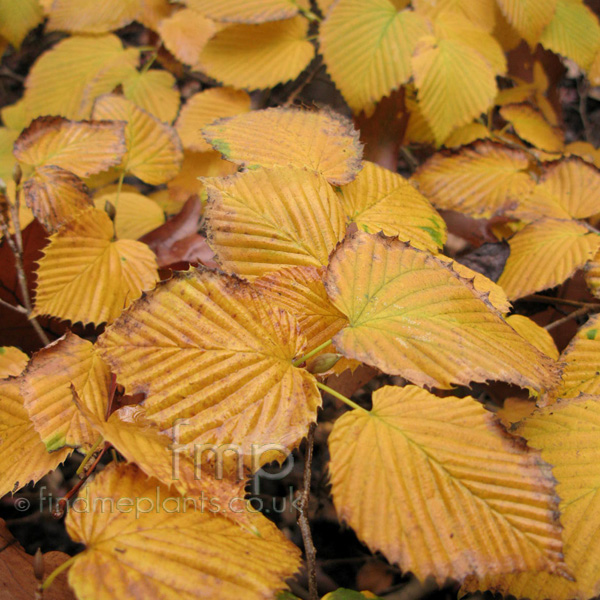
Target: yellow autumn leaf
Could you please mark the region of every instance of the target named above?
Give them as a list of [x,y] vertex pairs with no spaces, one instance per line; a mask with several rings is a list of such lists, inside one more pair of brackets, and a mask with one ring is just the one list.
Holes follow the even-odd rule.
[[565,156],[572,155],[578,156],[587,162],[593,164],[600,169],[600,149],[596,149],[590,142],[577,141],[566,145],[564,152]]
[[505,291],[508,297],[512,300],[561,284],[591,259],[600,246],[600,236],[590,231],[583,225],[571,220],[541,219],[530,224],[515,234],[509,241],[511,252],[498,283]]
[[95,34],[104,33],[118,29],[125,26],[135,19],[141,8],[141,0],[103,0],[99,2],[95,0],[54,0],[51,6],[47,27],[49,31],[66,31],[74,33]]
[[507,323],[524,338],[546,355],[555,360],[559,359],[559,352],[550,333],[531,319],[523,315],[513,314],[506,318]]
[[483,141],[461,149],[456,153],[440,152],[435,154],[419,168],[413,177],[419,189],[437,208],[456,211],[480,218],[487,218],[504,213],[528,196],[535,186],[535,180],[529,175],[530,157],[523,151],[505,147],[489,141]]
[[298,77],[314,57],[314,47],[307,39],[309,20],[299,16],[281,21],[268,22],[254,25],[240,24],[229,25],[218,32],[205,45],[195,68],[225,85],[252,90],[270,88]]
[[598,506],[600,483],[600,396],[583,396],[577,399],[559,400],[556,404],[540,410],[525,421],[517,432],[524,436],[532,447],[540,449],[542,458],[553,466],[552,472],[557,482],[556,491],[560,498],[560,518],[563,526],[564,560],[572,575],[572,580],[546,573],[532,572],[483,578],[480,582],[468,582],[467,589],[473,591],[480,589],[533,600],[570,600],[574,598],[584,599],[597,596],[600,592],[600,547],[598,537],[595,533],[600,526]]
[[57,452],[49,453],[32,423],[23,405],[23,398],[19,390],[18,380],[11,378],[0,380],[0,497],[10,492],[15,492],[26,485],[31,481],[36,482],[50,471],[55,469],[70,455],[70,450],[64,449]]
[[185,0],[185,5],[212,19],[224,22],[247,23],[260,23],[268,21],[277,21],[294,17],[301,11],[310,10],[310,0],[222,0],[216,4],[213,0]]
[[552,398],[574,398],[581,394],[589,394],[600,395],[600,377],[598,366],[600,362],[600,315],[593,315],[578,331],[569,344],[562,352],[560,360],[563,364],[562,377],[560,384],[552,391]]
[[140,108],[130,100],[120,96],[109,94],[101,97],[95,102],[93,114],[95,119],[103,120],[126,121],[125,136],[127,143],[127,153],[123,159],[121,167],[124,171],[134,175],[146,183],[153,185],[158,185],[166,182],[174,177],[178,173],[183,157],[181,143],[174,129]]
[[8,346],[0,347],[0,380],[12,376],[18,376],[23,371],[27,364],[29,359],[28,356],[19,349],[15,347]]
[[600,197],[600,173],[596,168],[577,158],[570,158],[554,162],[545,167],[537,185],[530,196],[524,199],[512,213],[519,219],[529,221],[536,220],[542,217],[550,217],[560,219],[583,219],[588,218],[600,212],[600,205],[598,201]]
[[[200,596],[231,600],[235,599],[262,600],[273,597],[275,591],[286,587],[285,580],[294,575],[300,565],[300,552],[267,518],[259,514],[251,515],[257,535],[250,533],[216,512],[210,504],[197,498],[187,500],[131,465],[111,464],[95,478],[75,502],[66,519],[67,532],[74,540],[84,544],[87,548],[75,558],[69,573],[69,583],[80,598],[92,597],[98,600],[109,600],[131,596],[131,589],[139,597],[169,600],[191,600]],[[113,510],[86,510],[86,504],[91,507],[108,501]]]
[[[276,309],[265,297],[243,280],[207,270],[191,270],[184,273],[177,273],[138,302],[101,336],[98,342],[99,349],[129,393],[144,392],[147,417],[166,432],[170,432],[180,418],[186,423],[181,429],[181,444],[234,444],[245,464],[253,470],[271,460],[284,461],[281,448],[294,448],[306,434],[310,423],[315,421],[321,398],[312,374],[292,366],[292,360],[302,353],[306,340],[298,334],[296,320],[286,312]],[[257,457],[252,457],[251,444],[278,446]],[[224,459],[228,464],[237,459],[228,454]]]
[[480,123],[470,123],[453,131],[446,140],[445,139],[443,145],[447,148],[459,148],[471,144],[477,140],[491,139],[491,134],[487,127]]
[[158,32],[159,23],[171,15],[173,5],[167,0],[141,0],[141,8],[136,18],[136,20],[148,28],[156,32]]
[[341,205],[332,187],[320,174],[300,169],[280,167],[273,169],[260,169],[241,173],[230,177],[205,180],[208,196],[206,212],[208,242],[215,252],[218,262],[227,270],[251,279],[273,270],[288,266],[327,266],[330,254],[345,234],[345,219]]
[[12,180],[13,170],[16,163],[13,153],[13,147],[15,142],[19,136],[19,132],[13,131],[4,127],[0,127],[0,178],[4,183],[6,185]]
[[165,123],[172,123],[176,116],[179,109],[180,97],[175,78],[171,73],[163,70],[152,69],[141,72],[134,69],[130,76],[123,80],[122,87],[124,96],[146,111]]
[[424,36],[418,43],[412,57],[412,68],[419,101],[420,110],[430,126],[438,144],[442,143],[454,129],[470,122],[490,107],[497,92],[495,72],[483,54],[459,39],[452,39],[439,36]]
[[309,352],[327,342],[347,324],[347,319],[330,301],[324,286],[323,279],[325,273],[323,268],[302,266],[281,269],[263,275],[254,281],[253,285],[275,304],[280,306],[295,317],[299,324],[301,333],[306,337],[308,344],[305,352]]
[[448,577],[459,581],[474,573],[481,575],[531,569],[563,571],[561,532],[552,477],[548,466],[542,463],[538,453],[530,450],[519,440],[508,435],[475,398],[437,397],[415,386],[400,388],[387,386],[373,393],[373,408],[370,412],[356,409],[345,414],[335,422],[329,440],[332,493],[338,516],[351,526],[372,551],[380,550],[390,562],[398,563],[403,571],[412,571],[421,581],[431,576],[441,586]]
[[251,98],[246,92],[232,88],[217,87],[204,90],[190,97],[183,106],[177,119],[175,126],[184,148],[200,152],[212,151],[212,146],[204,139],[201,132],[202,128],[220,118],[233,116],[242,113],[249,112],[251,108]]
[[187,200],[194,195],[204,198],[205,190],[201,177],[222,177],[234,174],[238,169],[237,165],[222,159],[220,154],[216,151],[198,152],[185,151],[181,168],[178,174],[167,183],[168,195],[168,203],[163,207],[167,213],[173,214],[178,212]]
[[357,232],[345,240],[332,255],[325,284],[330,300],[349,319],[349,325],[332,338],[335,346],[345,356],[359,360],[392,375],[400,375],[415,384],[446,388],[454,384],[467,385],[473,381],[500,380],[539,390],[550,387],[557,378],[554,363],[518,335],[503,319],[484,294],[475,290],[470,280],[462,278],[447,263],[396,239]]
[[594,86],[600,85],[600,48],[597,52],[589,69],[588,76],[590,83]]
[[503,106],[500,110],[500,114],[502,118],[509,122],[518,136],[525,141],[542,150],[550,152],[560,152],[564,147],[564,143],[561,130],[547,122],[541,113],[531,106],[527,104],[514,104]]
[[321,26],[320,45],[329,73],[353,111],[360,112],[408,81],[411,76],[410,60],[418,39],[428,33],[427,21],[420,15],[410,10],[398,10],[391,0],[339,0],[328,14]]
[[[35,218],[32,212],[23,199],[23,194],[21,191],[20,195],[18,217],[21,230],[24,230]],[[14,206],[16,201],[16,194],[17,187],[14,181],[11,180],[6,183],[6,197],[10,205]],[[9,224],[9,230],[12,234],[15,228],[12,220],[12,216],[8,215],[11,222]]]
[[10,129],[19,133],[30,123],[27,120],[25,103],[22,97],[21,99],[11,105],[6,106],[0,109],[0,116],[4,124]]
[[596,54],[600,49],[600,25],[597,17],[591,9],[586,6],[583,0],[552,0],[556,5],[556,10],[553,18],[544,31],[539,41],[543,47],[572,60],[576,63],[586,72],[591,66]]
[[110,372],[107,366],[94,351],[93,345],[69,331],[64,337],[34,354],[21,379],[21,389],[26,410],[48,451],[54,451],[66,446],[90,446],[97,437],[85,419],[81,416],[74,403],[72,385],[82,402],[91,413],[102,419],[106,416],[110,383]]
[[413,83],[408,83],[404,87],[405,112],[409,115],[403,143],[408,145],[410,143],[431,145],[435,143],[435,138],[431,128],[424,116],[418,102],[416,90]]
[[370,233],[376,233],[380,231],[389,236],[395,236],[404,241],[408,241],[415,247],[428,250],[434,253],[444,246],[446,239],[446,226],[444,221],[426,198],[416,190],[412,183],[401,176],[375,164],[364,161],[362,170],[353,182],[339,188],[338,195],[348,220],[357,224],[358,228]]
[[192,67],[197,64],[201,53],[207,42],[218,30],[215,22],[190,9],[183,9],[162,20],[158,25],[158,30],[165,46],[178,60],[187,65]]
[[124,49],[121,41],[116,35],[109,34],[100,36],[73,36],[61,41],[39,58],[31,68],[25,83],[26,89],[24,99],[28,120],[45,115],[59,115],[72,119],[85,119],[90,118],[94,101],[97,96],[110,92],[137,66],[140,52],[137,48]]
[[52,165],[69,171],[78,177],[87,177],[105,170],[120,163],[126,150],[125,140],[126,130],[123,123],[113,122],[78,122],[59,117],[40,117],[21,133],[14,146],[14,156],[22,163],[36,167]]
[[8,40],[14,47],[18,49],[28,32],[41,23],[44,17],[43,12],[38,0],[0,0],[0,35]]
[[230,117],[207,126],[203,130],[204,138],[228,160],[246,168],[288,166],[311,169],[321,174],[332,184],[343,185],[353,180],[361,167],[362,146],[350,120],[331,112],[317,112],[280,108],[271,108]]
[[527,42],[532,49],[538,42],[543,31],[552,20],[554,18],[558,0],[497,0],[499,6],[502,12],[508,21]]
[[485,31],[490,32],[494,29],[496,22],[496,0],[479,0],[477,3],[470,0],[437,0],[435,3],[430,0],[413,0],[412,4],[415,10],[433,20],[442,13],[455,14],[465,18],[472,23]]
[[113,240],[113,225],[105,212],[90,208],[76,219],[63,226],[58,232],[51,236],[49,245],[44,248],[44,256],[40,259],[37,274],[38,279],[35,301],[35,314],[47,314],[73,322],[94,323],[111,322],[144,291],[152,288],[158,279],[155,255],[145,244],[130,240]]
[[107,201],[116,209],[116,215],[114,221],[116,236],[120,239],[136,240],[164,223],[165,217],[161,208],[152,200],[138,193],[126,192],[118,192],[102,193],[94,198],[94,204],[97,209],[104,210]]
[[92,205],[92,201],[87,188],[80,178],[69,171],[54,165],[37,167],[32,175],[24,182],[22,187],[24,198],[28,206],[47,231],[54,232],[62,225],[74,218],[79,213]]
[[590,291],[596,298],[600,298],[600,250],[598,250],[593,258],[585,267],[585,281]]

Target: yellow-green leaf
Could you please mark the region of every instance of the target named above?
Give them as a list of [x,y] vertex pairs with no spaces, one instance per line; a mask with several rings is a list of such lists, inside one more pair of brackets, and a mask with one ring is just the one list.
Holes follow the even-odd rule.
[[308,65],[314,56],[314,47],[307,39],[309,21],[299,16],[286,20],[263,23],[255,25],[239,24],[230,25],[221,30],[212,37],[204,47],[196,67],[211,77],[224,84],[251,90],[269,88],[296,78]]
[[135,19],[141,8],[141,0],[99,0],[54,0],[51,6],[47,28],[51,31],[64,31],[89,34],[103,33],[118,29],[126,25]]
[[165,123],[172,123],[176,116],[179,109],[180,95],[176,85],[175,77],[167,71],[154,69],[143,72],[133,70],[131,75],[122,82],[123,93],[125,97],[132,101],[138,106]]
[[445,152],[438,152],[421,166],[414,176],[420,190],[437,208],[457,211],[481,218],[488,218],[505,212],[516,205],[530,194],[536,184],[528,172],[530,159],[525,152],[484,141],[462,149],[455,153]]
[[392,562],[398,563],[403,571],[412,571],[421,581],[430,576],[441,586],[448,577],[460,581],[472,573],[481,575],[531,569],[563,571],[561,532],[557,509],[558,503],[549,466],[543,464],[537,452],[531,451],[519,440],[509,436],[474,398],[437,397],[415,386],[400,388],[387,386],[373,393],[373,411],[354,410],[337,419],[329,439],[332,493],[338,514],[373,551],[379,550]]
[[467,385],[472,381],[500,380],[539,390],[551,386],[557,378],[554,363],[518,335],[504,320],[483,294],[475,290],[471,282],[461,277],[446,263],[399,240],[358,232],[345,240],[332,256],[326,281],[327,292],[334,305],[348,317],[349,325],[334,337],[334,344],[345,356],[360,360],[389,374],[400,375],[417,384],[445,388],[454,384]]
[[176,122],[175,127],[185,148],[200,152],[212,151],[212,146],[204,139],[201,132],[202,128],[221,118],[232,116],[250,111],[251,105],[251,98],[246,92],[232,88],[221,88],[217,87],[205,90],[194,95],[188,99],[182,108]]
[[206,140],[227,159],[246,168],[288,166],[311,169],[322,174],[332,184],[342,185],[352,181],[361,167],[362,147],[358,139],[358,134],[348,119],[330,112],[317,112],[280,108],[273,108],[226,118],[204,128],[203,133]]
[[286,266],[322,266],[328,264],[329,255],[345,234],[345,220],[341,205],[332,187],[320,174],[300,169],[280,167],[273,169],[260,169],[246,172],[226,178],[216,178],[205,181],[208,193],[208,203],[206,211],[208,240],[222,266],[229,271],[250,279]]
[[259,23],[269,21],[278,21],[296,16],[301,9],[305,10],[310,9],[310,2],[306,0],[222,0],[218,3],[211,0],[185,0],[185,4],[204,15],[217,21],[243,23]]
[[[133,591],[139,597],[169,600],[190,600],[200,597],[210,597],[222,600],[262,600],[272,597],[275,591],[286,587],[285,580],[293,575],[300,566],[300,551],[265,517],[259,514],[251,515],[257,535],[244,530],[228,519],[201,506],[200,499],[194,498],[194,504],[132,466],[111,464],[98,475],[69,512],[66,522],[67,531],[74,540],[84,544],[87,548],[77,556],[69,572],[69,583],[79,597],[106,600],[129,597]],[[84,508],[86,498],[91,506],[103,505],[108,500],[114,510],[92,510]]]
[[[240,457],[252,470],[271,460],[284,461],[281,449],[295,447],[306,434],[310,423],[315,421],[321,398],[312,374],[292,366],[292,360],[302,354],[306,340],[298,334],[296,319],[282,310],[278,310],[263,296],[243,280],[206,270],[191,270],[175,275],[139,301],[102,335],[98,343],[101,352],[129,393],[146,393],[145,406],[148,418],[166,432],[171,432],[178,419],[184,419],[179,442],[190,444],[234,444],[240,455],[223,457],[228,464]],[[252,458],[252,444],[276,444],[278,448]]]
[[0,36],[4,37],[16,48],[18,48],[29,31],[37,26],[43,19],[43,12],[38,0],[0,0]]
[[13,131],[4,127],[0,127],[0,178],[6,186],[12,179],[13,170],[16,162],[13,153],[13,146],[19,135],[18,131]]
[[94,119],[126,121],[125,135],[127,142],[127,153],[123,160],[121,167],[124,171],[129,172],[148,184],[157,185],[164,183],[173,178],[178,173],[183,157],[180,139],[173,128],[140,108],[130,100],[116,95],[108,94],[98,99],[94,107]]
[[339,188],[338,195],[349,222],[355,222],[359,228],[369,233],[381,231],[387,236],[395,236],[404,241],[408,241],[415,247],[436,252],[443,246],[446,240],[446,226],[444,221],[426,198],[408,181],[399,175],[370,162],[365,162],[362,170],[353,182]]
[[515,234],[509,241],[511,252],[498,283],[505,291],[510,299],[516,299],[538,291],[553,287],[562,283],[590,260],[600,246],[600,236],[590,231],[583,225],[571,220],[541,219],[530,224]]
[[158,279],[155,254],[144,244],[130,240],[113,240],[113,225],[105,212],[90,208],[75,220],[68,223],[50,238],[50,243],[45,249],[37,271],[38,280],[35,301],[36,314],[48,314],[74,322],[93,323],[111,322],[144,291],[152,288]]
[[19,349],[15,347],[7,346],[0,347],[0,380],[12,376],[18,376],[26,366],[29,360],[28,356]]
[[18,382],[11,378],[0,381],[0,497],[10,492],[14,492],[26,485],[31,481],[36,482],[50,471],[58,467],[67,457],[71,452],[66,449],[49,454],[38,433],[35,429],[23,405],[23,398],[19,390]]
[[426,21],[422,16],[410,10],[399,11],[391,0],[339,0],[328,14],[321,28],[320,43],[329,74],[354,112],[360,112],[408,81],[411,76],[410,60],[418,39],[428,33]]
[[557,6],[558,0],[497,0],[502,12],[509,22],[528,43],[532,47],[536,46],[542,32],[554,17]]

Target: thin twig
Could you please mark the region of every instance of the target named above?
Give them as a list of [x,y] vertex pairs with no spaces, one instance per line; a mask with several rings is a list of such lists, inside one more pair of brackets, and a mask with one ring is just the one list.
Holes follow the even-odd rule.
[[399,149],[400,153],[404,159],[412,174],[416,171],[419,166],[419,162],[414,156],[410,149],[406,146],[401,146]]
[[318,596],[316,572],[316,550],[312,538],[308,516],[308,508],[310,496],[311,476],[311,471],[314,441],[314,436],[316,425],[314,422],[310,426],[307,438],[307,444],[304,469],[303,484],[303,488],[300,494],[298,523],[302,534],[307,564],[307,568],[310,600],[318,600]]
[[545,326],[545,329],[548,331],[552,330],[566,322],[584,315],[594,312],[600,312],[600,304],[593,304],[580,308],[570,313],[564,317]]
[[26,308],[20,305],[13,305],[7,302],[2,299],[0,299],[0,305],[13,310],[22,314],[27,314],[27,312]]
[[596,234],[599,234],[600,236],[600,230],[595,227],[589,223],[585,221],[580,221],[587,229]]
[[314,65],[308,73],[308,75],[303,78],[303,80],[294,91],[292,91],[283,106],[288,107],[292,105],[298,96],[302,91],[314,78],[320,69],[322,65],[322,61],[319,55],[315,60]]
[[528,296],[520,299],[526,301],[537,301],[552,304],[561,304],[578,308],[595,306],[599,306],[598,304],[594,303],[585,302],[553,297],[537,294],[533,294]]

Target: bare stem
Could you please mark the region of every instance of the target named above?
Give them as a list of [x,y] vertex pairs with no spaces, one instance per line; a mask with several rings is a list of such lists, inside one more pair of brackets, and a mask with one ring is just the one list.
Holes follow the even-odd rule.
[[590,304],[574,311],[570,313],[564,317],[545,326],[545,329],[549,331],[561,325],[566,322],[584,315],[595,312],[600,312],[600,304]]
[[317,387],[343,402],[352,408],[363,411],[368,413],[368,411],[362,407],[333,389],[326,385],[322,383],[317,381],[316,383]]
[[559,304],[576,307],[587,307],[598,306],[598,304],[571,300],[567,299],[559,298],[537,294],[533,294],[521,299],[527,301],[538,301],[547,303],[552,304]]
[[311,533],[308,515],[308,509],[310,497],[311,477],[311,471],[316,423],[312,423],[309,429],[307,440],[303,480],[303,486],[298,504],[299,508],[298,522],[302,535],[306,557],[310,600],[318,600],[318,595],[316,573],[316,552]]
[[294,367],[298,367],[324,349],[332,343],[331,338],[325,342],[306,354],[295,360],[291,363]]

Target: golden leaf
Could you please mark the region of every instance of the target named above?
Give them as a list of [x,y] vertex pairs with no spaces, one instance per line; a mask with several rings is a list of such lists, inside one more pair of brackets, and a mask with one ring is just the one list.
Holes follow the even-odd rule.
[[596,396],[585,396],[576,399],[562,400],[550,407],[542,409],[524,421],[518,432],[525,437],[530,445],[541,450],[542,458],[553,465],[552,472],[557,481],[556,490],[561,499],[560,508],[563,533],[565,563],[574,577],[574,581],[546,573],[531,572],[482,578],[480,582],[468,582],[466,587],[472,591],[480,589],[533,600],[565,600],[591,598],[600,594],[600,569],[598,537],[594,533],[600,526],[598,505],[600,482],[600,398]]
[[321,175],[303,169],[281,167],[273,169],[260,169],[241,173],[224,179],[218,178],[205,181],[208,193],[208,204],[206,210],[208,240],[220,263],[227,270],[251,279],[273,270],[288,266],[320,266],[328,264],[329,255],[345,234],[345,220],[341,205],[332,187]]
[[2,180],[6,186],[12,179],[13,170],[16,163],[13,153],[13,146],[19,135],[18,131],[13,131],[4,127],[0,127],[0,180]]
[[111,322],[145,290],[151,289],[158,279],[157,274],[156,259],[152,251],[144,244],[130,240],[113,240],[113,225],[106,213],[90,208],[50,237],[50,243],[44,250],[44,256],[39,262],[35,307],[36,314],[48,314],[74,322],[93,323]]
[[23,192],[27,205],[32,211],[35,216],[49,232],[54,232],[62,225],[75,217],[79,213],[92,205],[89,191],[81,179],[69,171],[54,165],[37,167],[31,176],[23,184]]
[[71,121],[61,117],[39,117],[22,133],[14,144],[14,155],[20,162],[36,167],[52,165],[69,171],[78,177],[87,177],[105,170],[120,163],[126,150],[125,141],[125,129],[123,123],[86,121],[80,122]]
[[591,143],[579,141],[566,145],[564,154],[565,156],[572,155],[578,156],[587,162],[593,164],[600,169],[600,149],[596,149]]
[[139,59],[139,50],[135,48],[124,49],[119,38],[111,34],[99,36],[74,36],[61,41],[42,55],[31,68],[26,81],[25,102],[28,119],[46,115],[60,115],[73,119],[85,119],[90,118],[94,101],[97,96],[110,92],[136,67]]
[[105,33],[125,26],[135,19],[141,8],[141,0],[104,0],[100,3],[96,0],[53,0],[49,14],[49,19],[47,27],[49,31],[64,31],[89,34]]
[[400,388],[387,386],[373,393],[373,411],[354,410],[345,414],[335,422],[329,439],[332,494],[339,517],[348,523],[371,549],[381,551],[390,562],[398,563],[404,571],[412,571],[421,581],[430,576],[441,586],[448,577],[460,581],[472,573],[480,575],[532,569],[563,570],[561,532],[552,477],[548,466],[543,464],[537,452],[531,451],[519,440],[508,435],[475,399],[452,397],[439,398],[415,386]]
[[202,51],[196,68],[223,84],[251,90],[269,88],[281,83],[297,78],[308,65],[314,57],[314,47],[307,39],[309,22],[304,17],[294,17],[281,21],[270,22],[254,25],[236,24],[225,27],[210,39]]
[[598,50],[593,61],[591,66],[590,66],[588,74],[588,78],[590,82],[593,86],[600,86],[600,50]]
[[[600,49],[600,27],[597,16],[586,6],[582,0],[552,0],[556,5],[556,11],[553,18],[544,31],[539,41],[543,47],[573,60],[584,70],[588,70],[592,64],[596,54]],[[546,0],[538,0],[542,3]]]
[[[218,448],[233,443],[246,465],[254,470],[270,460],[284,461],[281,448],[294,448],[307,432],[310,423],[315,421],[321,398],[312,375],[291,365],[292,360],[302,352],[306,340],[298,335],[296,320],[286,312],[276,308],[249,284],[236,278],[205,270],[191,270],[184,273],[177,273],[138,302],[101,336],[98,343],[101,352],[129,393],[145,392],[147,417],[165,431],[171,431],[179,419],[184,419],[180,439],[182,444],[214,445]],[[279,450],[268,450],[260,456],[252,456],[251,444],[276,444]],[[228,455],[223,457],[229,465],[233,457]]]
[[546,355],[555,360],[559,359],[559,352],[550,333],[531,319],[523,315],[513,314],[506,318],[507,323],[524,338]]
[[216,4],[213,0],[185,0],[185,4],[191,8],[212,19],[224,22],[247,23],[260,23],[268,21],[277,21],[294,17],[302,10],[310,10],[310,2],[306,0],[222,0]]
[[558,0],[497,0],[502,12],[509,22],[528,43],[533,48],[538,42],[542,32],[554,17]]
[[176,116],[179,109],[180,97],[175,78],[168,71],[154,69],[143,72],[133,70],[130,76],[122,81],[122,87],[124,96],[146,111],[165,123],[172,123]]
[[66,449],[49,454],[38,433],[33,426],[23,405],[23,399],[20,393],[18,383],[14,378],[0,380],[0,497],[9,492],[14,492],[26,485],[31,481],[36,482],[64,461],[71,452]]
[[0,0],[0,35],[10,42],[14,47],[18,49],[28,32],[41,23],[43,19],[43,12],[37,0]]
[[590,291],[596,298],[600,298],[600,250],[598,250],[592,260],[585,267],[585,280]]
[[10,376],[18,376],[23,371],[27,364],[29,359],[28,356],[19,349],[15,347],[3,346],[5,347],[0,347],[0,379],[4,379]]
[[419,190],[438,208],[458,211],[478,218],[487,218],[504,213],[528,196],[536,184],[528,172],[530,159],[525,152],[505,147],[485,140],[462,149],[455,153],[438,152],[421,166],[414,175]]
[[426,16],[431,19],[434,19],[444,12],[451,14],[455,14],[463,17],[479,28],[490,33],[494,29],[496,22],[495,14],[496,4],[495,0],[481,0],[477,2],[473,2],[470,0],[438,0],[432,3],[430,0],[413,0],[412,3],[416,11]]
[[123,170],[134,175],[146,183],[153,185],[158,185],[166,182],[174,177],[178,173],[183,157],[180,141],[174,129],[140,108],[128,99],[115,95],[103,95],[96,102],[93,113],[95,119],[126,121],[125,135],[127,142],[127,153],[121,165]]
[[233,116],[242,113],[249,112],[251,108],[251,98],[246,92],[229,88],[211,88],[198,93],[189,98],[183,106],[177,119],[175,126],[184,148],[200,152],[212,151],[212,146],[205,141],[201,133],[201,129],[216,120],[225,117]]
[[305,352],[309,352],[331,339],[337,333],[348,323],[347,319],[330,301],[323,283],[324,268],[302,266],[280,269],[267,274],[255,280],[252,284],[275,304],[280,306],[296,318],[300,326],[301,333],[306,337],[308,344]]
[[349,325],[334,337],[333,342],[342,354],[376,367],[388,374],[399,375],[419,385],[449,388],[452,384],[467,385],[472,381],[500,380],[539,390],[551,386],[556,378],[554,363],[518,335],[502,318],[483,293],[476,291],[471,282],[458,275],[451,266],[430,255],[396,239],[357,232],[345,240],[332,256],[325,284],[330,300],[349,319]]
[[110,382],[110,372],[107,366],[95,352],[92,344],[69,331],[64,337],[34,354],[21,379],[21,389],[24,400],[24,405],[47,450],[54,451],[66,446],[90,446],[98,436],[93,431],[86,420],[81,416],[73,400],[72,385],[82,402],[91,413],[104,420],[107,411]]
[[375,233],[380,231],[389,236],[395,236],[404,241],[408,241],[415,247],[435,252],[442,248],[446,240],[446,227],[445,222],[424,196],[416,190],[412,184],[401,176],[375,164],[364,161],[362,170],[353,182],[339,188],[338,195],[349,222],[355,222],[359,228],[369,233]]
[[102,193],[96,196],[94,204],[97,209],[104,210],[106,202],[110,202],[116,209],[116,216],[114,221],[116,236],[120,239],[137,240],[145,234],[155,229],[164,223],[165,219],[162,209],[152,200],[138,193],[126,192],[119,192]]
[[563,350],[560,359],[563,364],[562,378],[560,383],[552,392],[552,398],[573,398],[581,394],[589,394],[600,395],[600,377],[598,366],[600,359],[600,315],[594,315],[580,328],[567,347]]
[[217,25],[211,20],[190,9],[184,9],[159,22],[158,30],[165,46],[179,61],[193,67],[197,64],[201,53],[207,42],[217,31]]
[[332,184],[343,185],[353,180],[361,167],[362,149],[357,132],[348,119],[334,113],[305,111],[294,109],[272,108],[223,119],[202,129],[205,139],[228,160],[247,168],[285,166],[292,166],[311,169],[321,174]]
[[[300,566],[300,552],[269,520],[259,514],[250,515],[258,534],[254,535],[217,513],[212,505],[207,507],[197,498],[188,501],[131,465],[111,465],[95,478],[68,514],[66,522],[67,531],[73,539],[86,545],[86,550],[76,557],[69,573],[69,583],[79,597],[93,597],[99,600],[108,600],[135,595],[139,597],[169,600],[191,600],[200,596],[231,600],[237,599],[260,600],[272,597],[275,590],[285,588],[285,580],[293,575]],[[85,510],[86,502],[92,507],[108,501],[113,510]]]
[[544,217],[550,217],[560,219],[582,219],[590,217],[600,212],[600,205],[598,201],[600,197],[600,174],[596,168],[577,158],[571,158],[552,163],[544,169],[538,184],[531,195],[523,199],[512,213],[519,219],[531,221]]
[[478,140],[482,140],[491,138],[491,134],[487,127],[480,123],[471,123],[454,130],[444,142],[443,145],[447,148],[458,148],[472,143]]
[[503,106],[500,110],[502,118],[509,122],[513,127],[518,136],[522,139],[536,147],[549,152],[560,152],[564,147],[564,143],[561,130],[547,122],[541,113],[528,104],[516,104]]
[[[470,122],[488,109],[497,93],[497,89],[494,71],[483,54],[461,40],[430,36],[425,36],[419,42],[412,57],[412,67],[421,111],[431,128],[437,143],[441,144],[454,129]],[[469,81],[469,85],[465,85],[465,81]]]
[[141,8],[136,20],[148,28],[158,33],[159,23],[170,16],[173,5],[167,0],[141,0]]
[[422,144],[435,144],[435,139],[431,128],[423,115],[416,96],[416,90],[413,83],[404,85],[405,110],[408,114],[408,121],[406,129],[404,143],[407,144],[411,143]]
[[509,241],[511,251],[503,272],[498,282],[511,300],[561,284],[593,257],[600,245],[600,236],[591,232],[583,225],[571,220],[541,219],[530,224],[515,234]]
[[426,21],[422,16],[410,10],[398,11],[390,0],[339,0],[327,15],[326,19],[321,26],[320,39],[321,50],[325,59],[328,71],[353,111],[359,112],[379,100],[410,79],[411,75],[410,59],[418,39],[429,33]]

